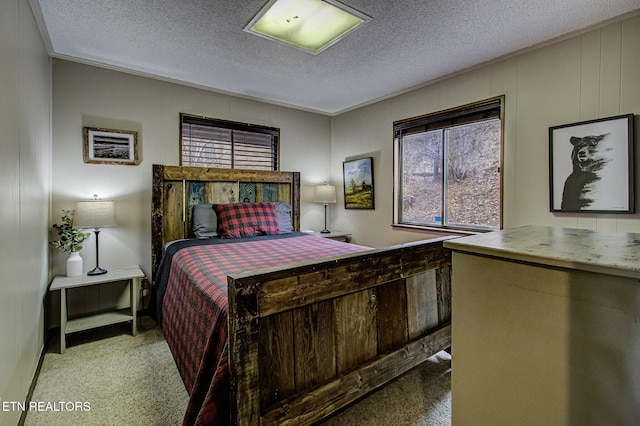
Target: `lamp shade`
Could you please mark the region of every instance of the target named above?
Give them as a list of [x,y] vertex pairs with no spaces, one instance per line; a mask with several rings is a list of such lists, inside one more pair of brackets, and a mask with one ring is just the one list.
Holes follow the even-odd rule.
[[73,228],[81,229],[94,228],[100,228],[117,226],[115,215],[114,201],[109,201],[96,200],[92,201],[82,201],[76,203],[73,218]]
[[315,187],[314,196],[314,202],[323,203],[327,204],[330,203],[337,203],[336,195],[336,191],[335,186],[326,184],[324,185],[320,185]]

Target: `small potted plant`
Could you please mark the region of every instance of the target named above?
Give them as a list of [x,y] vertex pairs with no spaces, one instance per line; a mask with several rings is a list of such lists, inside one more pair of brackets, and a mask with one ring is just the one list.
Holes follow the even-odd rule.
[[51,241],[52,246],[70,254],[66,262],[66,273],[68,277],[81,275],[83,270],[83,261],[78,252],[82,249],[82,243],[89,237],[90,233],[85,233],[78,229],[74,229],[72,225],[73,215],[73,210],[62,210],[63,212],[61,225],[54,224],[53,227],[57,229],[60,240]]

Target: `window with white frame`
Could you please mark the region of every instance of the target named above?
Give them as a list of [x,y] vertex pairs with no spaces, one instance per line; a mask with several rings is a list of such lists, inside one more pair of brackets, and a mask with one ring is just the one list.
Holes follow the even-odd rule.
[[279,170],[279,129],[263,126],[221,120],[184,114],[180,114],[180,152],[181,166],[191,166],[242,169]]
[[452,230],[481,231],[500,229],[502,224],[502,137],[504,96],[415,118],[394,122],[394,159],[395,163],[394,190],[394,226],[399,227]]

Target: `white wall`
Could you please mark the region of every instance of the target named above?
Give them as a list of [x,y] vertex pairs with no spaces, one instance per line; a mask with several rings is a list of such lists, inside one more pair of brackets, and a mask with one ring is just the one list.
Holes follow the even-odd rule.
[[[344,210],[341,193],[338,204],[333,206],[334,217],[333,228],[353,230],[355,242],[376,246],[424,238],[429,235],[391,229],[392,213],[392,180],[393,166],[392,121],[421,115],[504,94],[506,98],[504,145],[504,182],[503,221],[506,228],[530,224],[640,232],[640,215],[553,214],[549,212],[548,161],[548,127],[629,113],[640,114],[640,17],[636,16],[623,21],[450,78],[384,101],[333,118],[331,162],[333,182],[342,182],[342,162],[347,158],[374,156],[375,210],[369,211]],[[635,139],[640,140],[640,119],[635,119]],[[640,157],[640,148],[636,147],[636,158]],[[636,192],[640,185],[636,175]]]
[[[3,402],[24,402],[44,345],[44,323],[43,300],[48,286],[48,240],[51,167],[51,72],[48,57],[37,28],[28,0],[5,0],[0,3],[0,130],[0,230],[0,270],[2,274],[0,285],[0,397]],[[0,424],[8,425],[17,423],[22,412],[0,410]]]
[[[321,229],[323,218],[322,206],[311,203],[313,186],[328,178],[330,171],[330,117],[262,103],[152,79],[62,60],[54,60],[53,69],[53,215],[58,221],[62,209],[72,209],[76,200],[90,199],[95,193],[102,198],[115,200],[119,226],[102,230],[100,234],[100,265],[106,268],[137,264],[150,276],[151,250],[151,190],[152,164],[179,165],[179,113],[183,112],[216,118],[281,128],[281,170],[301,171],[302,199],[301,228]],[[138,131],[141,162],[138,166],[87,164],[83,163],[83,126],[98,127]],[[93,235],[85,244],[81,252],[85,270],[92,269],[95,264],[95,242]],[[64,253],[54,253],[54,272],[64,274]]]

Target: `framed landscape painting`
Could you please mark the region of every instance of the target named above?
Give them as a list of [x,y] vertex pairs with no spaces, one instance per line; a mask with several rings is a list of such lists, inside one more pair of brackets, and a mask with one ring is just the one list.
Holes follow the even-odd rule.
[[352,160],[343,162],[344,189],[345,209],[374,209],[373,159],[372,157],[368,157],[360,159]]
[[83,146],[84,163],[135,165],[139,164],[137,148],[137,131],[129,131],[84,127],[83,132],[84,145]]
[[552,127],[549,128],[550,210],[556,212],[614,213],[635,213],[634,186],[633,114],[623,115]]

